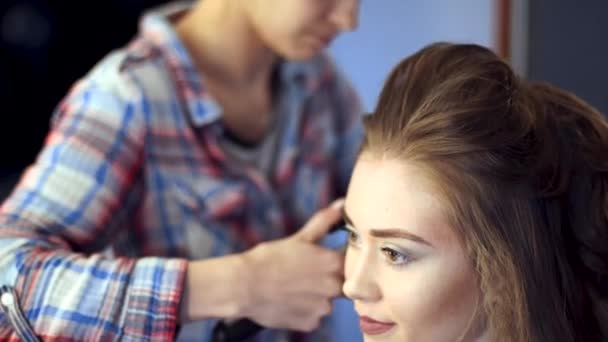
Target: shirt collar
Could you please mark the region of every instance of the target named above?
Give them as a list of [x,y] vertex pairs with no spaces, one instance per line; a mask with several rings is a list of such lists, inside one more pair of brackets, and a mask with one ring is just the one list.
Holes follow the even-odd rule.
[[[196,126],[201,126],[212,123],[221,118],[222,109],[206,90],[202,80],[188,51],[169,20],[170,17],[191,8],[192,2],[185,1],[171,3],[149,11],[144,15],[140,23],[140,31],[143,38],[160,50],[169,67],[180,94],[186,101],[189,109],[188,114],[192,123]],[[301,62],[281,61],[279,73],[283,87],[297,87],[298,93],[305,97],[316,90],[323,76],[324,70],[320,58],[315,58],[309,61]]]

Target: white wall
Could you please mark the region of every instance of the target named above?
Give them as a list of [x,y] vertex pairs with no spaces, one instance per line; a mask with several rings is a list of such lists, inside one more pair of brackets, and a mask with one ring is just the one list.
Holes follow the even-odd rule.
[[357,31],[343,35],[335,41],[330,50],[333,55],[360,92],[367,110],[372,110],[384,80],[392,68],[402,59],[427,44],[438,41],[472,42],[492,47],[494,38],[494,13],[495,0],[361,0],[360,26]]

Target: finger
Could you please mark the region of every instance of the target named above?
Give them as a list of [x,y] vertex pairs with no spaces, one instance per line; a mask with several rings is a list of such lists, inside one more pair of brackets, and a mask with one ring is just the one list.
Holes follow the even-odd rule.
[[302,274],[322,276],[331,273],[342,273],[343,271],[345,257],[343,253],[321,246],[302,242],[298,242],[303,246],[297,246],[297,254],[304,258],[300,262],[299,273]]
[[292,318],[289,322],[293,330],[309,332],[315,329],[320,325],[321,319],[331,313],[333,308],[331,300],[321,297],[308,296],[301,299],[305,299],[306,305],[298,307],[293,307],[293,311],[289,314]]
[[[342,287],[344,280],[344,273],[342,264],[336,263],[337,266],[327,266],[328,263],[324,264],[322,263],[317,266],[315,271],[307,273],[309,275],[303,278],[301,276],[298,281],[293,283],[289,288],[287,292],[295,296],[300,296],[303,294],[313,294],[330,298],[341,296]],[[334,259],[338,261],[342,259]]]
[[297,236],[304,241],[311,242],[317,242],[325,236],[331,229],[333,224],[338,222],[342,216],[342,213],[344,202],[343,198],[335,201],[328,207],[317,212],[305,225],[298,233]]
[[336,275],[332,277],[327,277],[319,281],[317,286],[317,290],[319,294],[329,299],[338,297],[342,295],[343,277],[339,275]]
[[325,273],[326,272],[337,273],[341,274],[343,272],[345,257],[343,253],[339,252],[319,246],[313,246],[317,248],[314,255],[317,257],[318,267],[317,269],[321,272]]
[[293,284],[288,293],[292,296],[296,297],[311,296],[311,295],[326,298],[334,298],[340,296],[343,283],[343,275],[335,273],[330,275],[311,277],[305,280]]
[[320,297],[313,295],[305,295],[300,294],[287,297],[265,306],[261,306],[256,314],[252,315],[251,319],[267,327],[295,330],[298,326],[302,330],[302,322],[310,318],[310,315],[318,311],[317,304]]

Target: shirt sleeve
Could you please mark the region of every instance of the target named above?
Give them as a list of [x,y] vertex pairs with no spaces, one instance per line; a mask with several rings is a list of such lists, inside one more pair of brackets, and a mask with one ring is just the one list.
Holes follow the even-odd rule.
[[140,259],[110,258],[95,252],[111,238],[116,215],[141,171],[145,136],[145,124],[138,106],[110,88],[81,81],[58,107],[44,146],[35,163],[26,170],[17,187],[0,208],[0,279],[5,301],[15,307],[4,306],[0,314],[0,340],[15,340],[28,335],[26,330],[31,329],[39,338],[59,340],[170,340],[175,333],[186,264],[186,260],[149,257]]

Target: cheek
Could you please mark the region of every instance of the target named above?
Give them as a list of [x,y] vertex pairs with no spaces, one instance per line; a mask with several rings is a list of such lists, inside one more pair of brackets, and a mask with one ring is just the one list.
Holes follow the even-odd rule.
[[327,10],[316,8],[302,8],[298,9],[294,9],[295,14],[291,16],[282,16],[284,29],[293,35],[306,36],[311,34],[318,33],[319,30],[324,31],[325,27],[327,24]]
[[422,341],[428,338],[432,340],[453,340],[466,330],[467,325],[475,310],[478,292],[474,274],[464,261],[460,262],[450,262],[450,258],[435,257],[409,266],[398,272],[383,276],[386,280],[399,285],[386,288],[384,292],[387,303],[393,303],[392,310],[396,320],[409,337],[416,341]]

